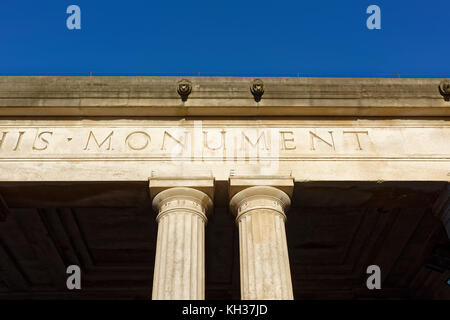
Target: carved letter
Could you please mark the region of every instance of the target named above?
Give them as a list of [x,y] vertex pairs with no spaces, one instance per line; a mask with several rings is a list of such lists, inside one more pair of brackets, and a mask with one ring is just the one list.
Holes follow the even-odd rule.
[[248,137],[246,135],[244,131],[242,133],[242,141],[241,150],[244,149],[245,143],[246,140],[252,147],[256,147],[259,146],[260,140],[263,140],[264,142],[264,148],[267,150],[269,150],[270,144],[270,140],[268,144],[266,141],[266,138],[265,133],[263,130],[257,139],[258,140],[254,143],[252,143]]
[[2,146],[8,132],[4,132],[3,131],[2,136],[0,140],[0,150]]
[[17,151],[20,145],[22,138],[23,134],[24,136],[25,131],[20,131],[19,134],[16,144],[13,150],[13,151]]
[[[294,142],[294,140],[293,131],[280,131],[281,142],[281,146],[282,150],[295,150],[297,146],[293,145],[289,146],[288,147],[287,142]],[[287,134],[292,135],[290,136],[292,137],[288,138],[284,135]]]
[[368,131],[344,131],[343,134],[353,134],[355,135],[358,146],[357,150],[363,150],[363,149],[360,142],[359,135],[360,134],[364,134],[368,135]]
[[[53,132],[47,131],[44,132],[42,132],[36,135],[35,138],[32,149],[35,150],[41,151],[47,149],[49,142],[49,141],[45,139],[42,135],[47,134],[53,135]],[[38,148],[37,146],[36,148],[36,140],[42,141],[44,144],[44,146]]]
[[[150,142],[151,140],[150,136],[145,132],[141,131],[137,131],[131,133],[127,136],[125,141],[129,148],[133,150],[142,150],[146,148]],[[138,146],[132,144],[131,142],[133,141],[133,136],[138,135],[138,134],[143,136],[144,140],[143,144]]]
[[310,132],[311,141],[310,139],[311,145],[311,150],[315,150],[314,139],[314,138],[318,139],[326,144],[334,150],[335,150],[335,147],[333,135],[333,131],[328,131],[330,135],[331,139],[331,143],[323,139],[314,133],[310,131],[309,134]]
[[86,144],[83,150],[88,150],[88,148],[91,136],[93,138],[99,150],[101,148],[104,143],[108,140],[108,148],[107,146],[106,150],[111,150],[111,142],[114,131],[110,131],[112,132],[99,144],[95,136],[92,131],[90,131]]
[[172,139],[184,149],[186,141],[187,141],[188,135],[189,132],[185,132],[185,143],[183,143],[179,140],[173,137],[169,132],[165,131],[164,130],[163,140],[161,148],[161,150],[166,150],[165,147],[166,136],[170,137]]
[[226,132],[227,131],[223,130],[221,132],[221,142],[219,146],[214,148],[209,146],[208,141],[208,133],[207,131],[203,131],[204,139],[204,148],[211,150],[217,150],[221,148],[224,150],[226,149],[225,140],[225,136]]

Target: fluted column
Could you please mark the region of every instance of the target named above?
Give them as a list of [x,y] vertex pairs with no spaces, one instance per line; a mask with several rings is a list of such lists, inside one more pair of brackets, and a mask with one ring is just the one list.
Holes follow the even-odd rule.
[[157,194],[153,201],[153,207],[158,213],[157,218],[158,226],[157,243],[152,296],[152,300],[200,300],[205,298],[205,227],[208,212],[212,209],[212,202],[209,196],[202,192],[193,188],[175,187],[163,191]]
[[276,188],[268,186],[253,186],[239,192],[231,199],[230,206],[236,217],[239,229],[241,296],[242,300],[258,300],[269,299],[286,300],[293,299],[293,293],[288,254],[285,228],[286,212],[290,204],[290,198],[286,193]]

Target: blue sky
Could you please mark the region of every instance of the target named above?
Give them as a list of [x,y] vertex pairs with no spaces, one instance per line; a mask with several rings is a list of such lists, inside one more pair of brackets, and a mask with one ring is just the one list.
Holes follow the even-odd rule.
[[[399,77],[450,77],[450,0],[421,1],[392,0],[388,1],[334,0],[284,1],[212,0],[208,1],[142,0],[114,1],[92,0],[32,0],[0,0],[0,75],[87,75],[91,72],[95,75],[193,75],[244,76],[288,76]],[[66,26],[66,7],[76,3],[81,9],[81,30],[68,30]],[[381,30],[368,30],[366,8],[373,3],[381,8]]]

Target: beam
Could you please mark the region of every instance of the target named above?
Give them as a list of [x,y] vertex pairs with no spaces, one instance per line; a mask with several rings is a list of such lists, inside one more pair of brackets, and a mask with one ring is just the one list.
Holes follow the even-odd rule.
[[433,211],[435,216],[439,218],[443,223],[448,235],[448,236],[450,240],[450,183],[447,183],[446,187],[444,189],[436,201],[433,207]]
[[0,195],[0,221],[5,221],[10,212],[9,208],[8,207],[6,202],[1,194]]

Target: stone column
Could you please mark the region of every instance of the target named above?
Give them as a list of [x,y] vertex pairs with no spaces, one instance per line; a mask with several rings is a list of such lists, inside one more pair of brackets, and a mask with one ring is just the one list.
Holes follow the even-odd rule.
[[157,213],[158,231],[152,296],[152,300],[200,300],[205,298],[205,227],[208,213],[212,208],[212,200],[208,195],[201,191],[192,188],[182,187],[175,187],[159,192],[153,200],[153,206]]
[[285,227],[286,217],[285,213],[290,205],[290,199],[288,195],[279,189],[269,186],[252,186],[244,189],[233,196],[230,203],[231,210],[235,214],[239,229],[241,298],[245,300],[260,300],[267,299],[288,300],[293,299],[293,293],[288,254]]

